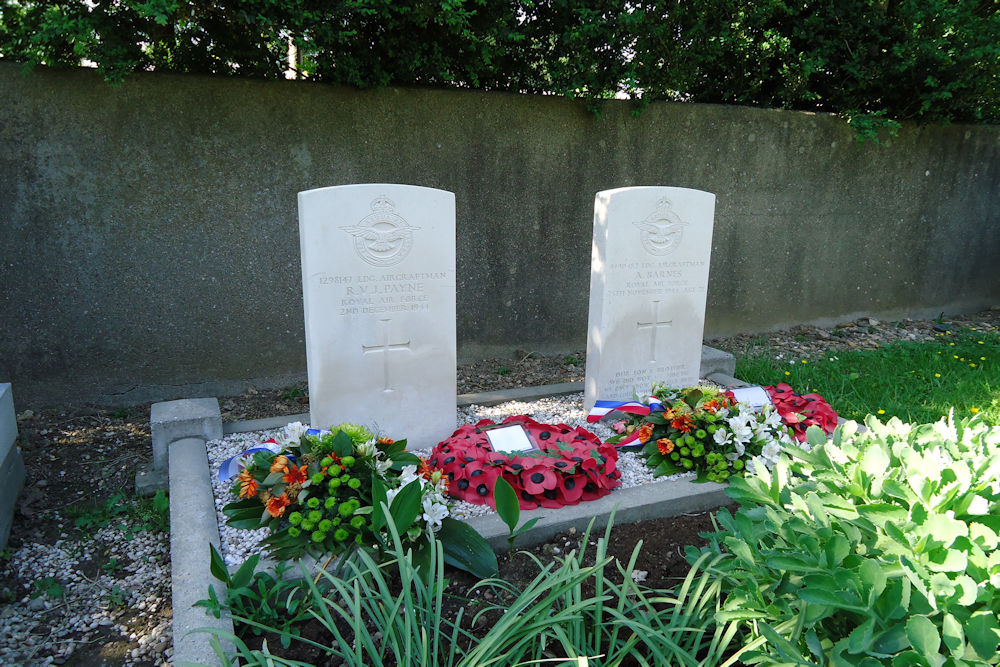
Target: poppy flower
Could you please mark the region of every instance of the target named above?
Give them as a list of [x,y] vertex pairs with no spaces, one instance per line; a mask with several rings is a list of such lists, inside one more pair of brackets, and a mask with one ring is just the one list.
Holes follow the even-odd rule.
[[284,514],[285,508],[291,504],[285,493],[279,496],[271,496],[266,503],[266,511],[273,517],[280,517]]
[[585,483],[585,479],[575,476],[571,476],[560,479],[557,487],[567,504],[578,504],[582,496]]
[[240,486],[239,497],[244,498],[251,498],[257,495],[258,488],[258,483],[247,468],[239,473],[238,479]]
[[527,470],[520,476],[525,490],[533,494],[539,494],[546,490],[550,490],[555,488],[557,484],[557,474],[550,468],[543,466],[537,466]]
[[307,466],[303,465],[298,467],[293,464],[289,464],[282,478],[288,484],[296,484],[303,485],[308,479]]

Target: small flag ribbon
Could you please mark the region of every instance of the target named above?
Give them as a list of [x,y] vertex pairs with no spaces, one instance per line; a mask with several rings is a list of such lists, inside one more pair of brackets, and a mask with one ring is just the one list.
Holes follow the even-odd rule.
[[241,461],[246,457],[250,456],[258,452],[270,452],[276,454],[280,452],[283,447],[272,439],[263,443],[259,446],[251,448],[235,456],[228,459],[221,464],[219,470],[219,477],[220,481],[224,481],[238,474]]
[[647,415],[653,412],[664,410],[663,404],[654,395],[648,398],[648,405],[637,401],[630,401],[626,402],[601,400],[596,401],[587,418],[587,422],[591,423],[599,421],[607,415],[616,411],[629,413],[639,415]]

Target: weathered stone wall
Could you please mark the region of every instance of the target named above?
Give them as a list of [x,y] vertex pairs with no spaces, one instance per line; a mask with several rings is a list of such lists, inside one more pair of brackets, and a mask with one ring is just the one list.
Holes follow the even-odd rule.
[[706,336],[844,319],[863,314],[884,318],[968,311],[1000,302],[1000,134],[988,127],[907,127],[884,146],[858,145],[843,122],[825,115],[703,105],[655,104],[634,118],[628,103],[609,103],[599,121],[579,103],[553,97],[415,89],[360,91],[309,84],[146,74],[109,88],[94,71],[38,71],[23,77],[18,65],[0,62],[0,381],[13,381],[21,407],[74,400],[124,403],[239,390],[247,380],[266,385],[304,377],[305,368],[296,192],[346,182],[396,182],[455,191],[458,211],[458,338],[461,358],[523,350],[568,351],[585,347],[593,197],[598,190],[631,185],[669,185],[702,189],[718,195]]

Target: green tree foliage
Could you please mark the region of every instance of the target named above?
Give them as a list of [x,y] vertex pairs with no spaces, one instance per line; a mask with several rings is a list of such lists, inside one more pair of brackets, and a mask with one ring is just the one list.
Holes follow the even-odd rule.
[[862,133],[903,119],[998,123],[1000,117],[1000,0],[763,0],[751,3],[740,0],[637,0],[253,0],[39,1],[0,0],[0,57],[36,64],[71,66],[86,60],[95,63],[109,81],[120,81],[128,72],[150,70],[281,78],[288,67],[288,42],[296,46],[298,75],[314,80],[358,86],[427,85],[559,94],[595,100],[621,95],[645,102],[664,99],[838,112],[849,118]]

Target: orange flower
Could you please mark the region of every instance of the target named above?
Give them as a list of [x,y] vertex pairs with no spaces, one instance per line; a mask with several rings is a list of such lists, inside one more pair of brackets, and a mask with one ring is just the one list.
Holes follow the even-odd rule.
[[694,429],[694,422],[690,415],[685,414],[673,419],[670,423],[671,427],[683,433],[686,433]]
[[289,461],[287,457],[283,455],[280,455],[275,457],[270,467],[270,472],[285,472]]
[[665,455],[669,455],[674,449],[675,445],[673,441],[668,438],[662,438],[657,441],[657,449],[660,454]]
[[243,469],[239,474],[238,479],[240,486],[239,497],[244,498],[252,498],[257,494],[258,488],[258,484],[256,480],[252,475],[248,469]]
[[291,504],[286,494],[283,493],[281,496],[273,496],[266,502],[266,508],[272,517],[279,517],[283,515],[286,507],[287,507]]
[[383,445],[390,445],[394,443],[394,440],[390,438],[383,436],[378,438],[378,444]]
[[648,442],[651,439],[653,430],[653,425],[649,423],[645,423],[640,427],[638,436],[639,442],[644,443]]
[[296,483],[300,485],[307,481],[308,477],[306,467],[305,465],[297,467],[293,464],[289,464],[282,479],[288,484],[292,484]]
[[716,400],[710,400],[703,405],[703,409],[711,414],[715,414],[720,407],[720,403]]

